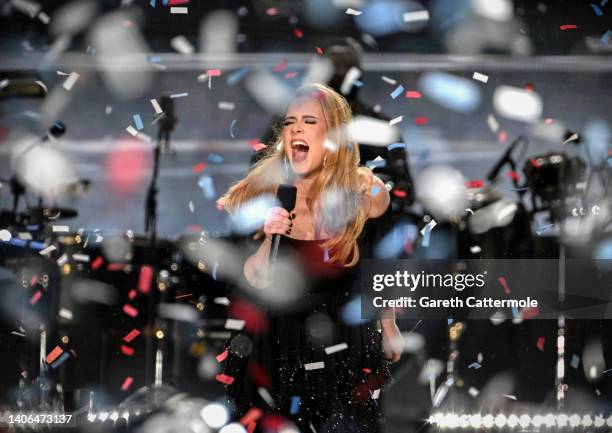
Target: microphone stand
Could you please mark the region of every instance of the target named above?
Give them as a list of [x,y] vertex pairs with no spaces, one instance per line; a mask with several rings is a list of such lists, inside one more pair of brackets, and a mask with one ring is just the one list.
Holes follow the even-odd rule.
[[[167,95],[162,95],[160,99],[160,106],[163,112],[152,122],[159,124],[157,140],[154,150],[154,156],[153,173],[146,197],[145,208],[145,231],[149,241],[148,255],[145,259],[153,269],[153,276],[158,270],[156,245],[157,235],[157,182],[159,174],[160,154],[162,149],[170,149],[170,135],[174,128],[176,121],[172,99]],[[158,342],[158,347],[154,349],[154,331],[158,323],[156,319],[155,310],[157,304],[156,299],[155,283],[150,289],[147,305],[146,335],[145,374],[145,384],[153,383],[156,387],[162,385],[163,356],[164,345],[161,338]],[[160,292],[160,301],[164,301],[165,292]]]

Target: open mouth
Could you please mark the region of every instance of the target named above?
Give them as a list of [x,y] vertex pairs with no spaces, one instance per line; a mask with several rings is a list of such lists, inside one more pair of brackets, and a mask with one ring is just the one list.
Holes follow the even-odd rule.
[[301,162],[305,160],[307,156],[309,149],[309,145],[305,142],[301,140],[294,140],[291,142],[292,156],[292,160],[295,162]]

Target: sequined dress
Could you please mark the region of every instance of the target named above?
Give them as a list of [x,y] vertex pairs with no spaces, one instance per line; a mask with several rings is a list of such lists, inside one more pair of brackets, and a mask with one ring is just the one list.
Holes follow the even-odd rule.
[[[376,320],[366,321],[360,319],[358,276],[359,265],[352,268],[342,268],[327,262],[325,252],[320,248],[321,240],[299,240],[282,237],[279,255],[296,253],[308,278],[307,290],[300,297],[297,308],[281,312],[265,311],[239,295],[232,299],[235,314],[246,321],[245,329],[235,333],[228,342],[228,355],[225,361],[223,374],[234,382],[226,386],[227,403],[234,409],[234,418],[243,421],[247,429],[255,432],[263,431],[284,419],[293,422],[301,432],[332,433],[375,433],[381,431],[383,386],[390,381],[389,367],[382,350],[382,339]],[[361,238],[360,249],[365,251],[372,237]],[[369,220],[366,228],[380,225],[381,219]]]

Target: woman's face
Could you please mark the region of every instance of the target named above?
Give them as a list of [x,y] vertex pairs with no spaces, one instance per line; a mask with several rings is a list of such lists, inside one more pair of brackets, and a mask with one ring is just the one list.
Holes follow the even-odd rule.
[[285,152],[289,159],[293,170],[299,177],[305,178],[315,173],[322,167],[324,154],[324,145],[327,134],[327,130],[322,110],[319,102],[313,98],[301,98],[291,104],[285,116],[282,134]]

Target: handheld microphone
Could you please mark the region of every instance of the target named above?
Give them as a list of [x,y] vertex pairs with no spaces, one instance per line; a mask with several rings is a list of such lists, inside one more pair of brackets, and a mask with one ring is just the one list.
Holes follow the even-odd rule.
[[[292,185],[280,184],[277,193],[277,197],[280,201],[281,205],[285,210],[290,211],[295,208],[297,192],[297,188]],[[277,257],[281,234],[274,234],[272,246],[269,258],[271,267],[275,264]],[[272,271],[272,268],[269,269]]]

